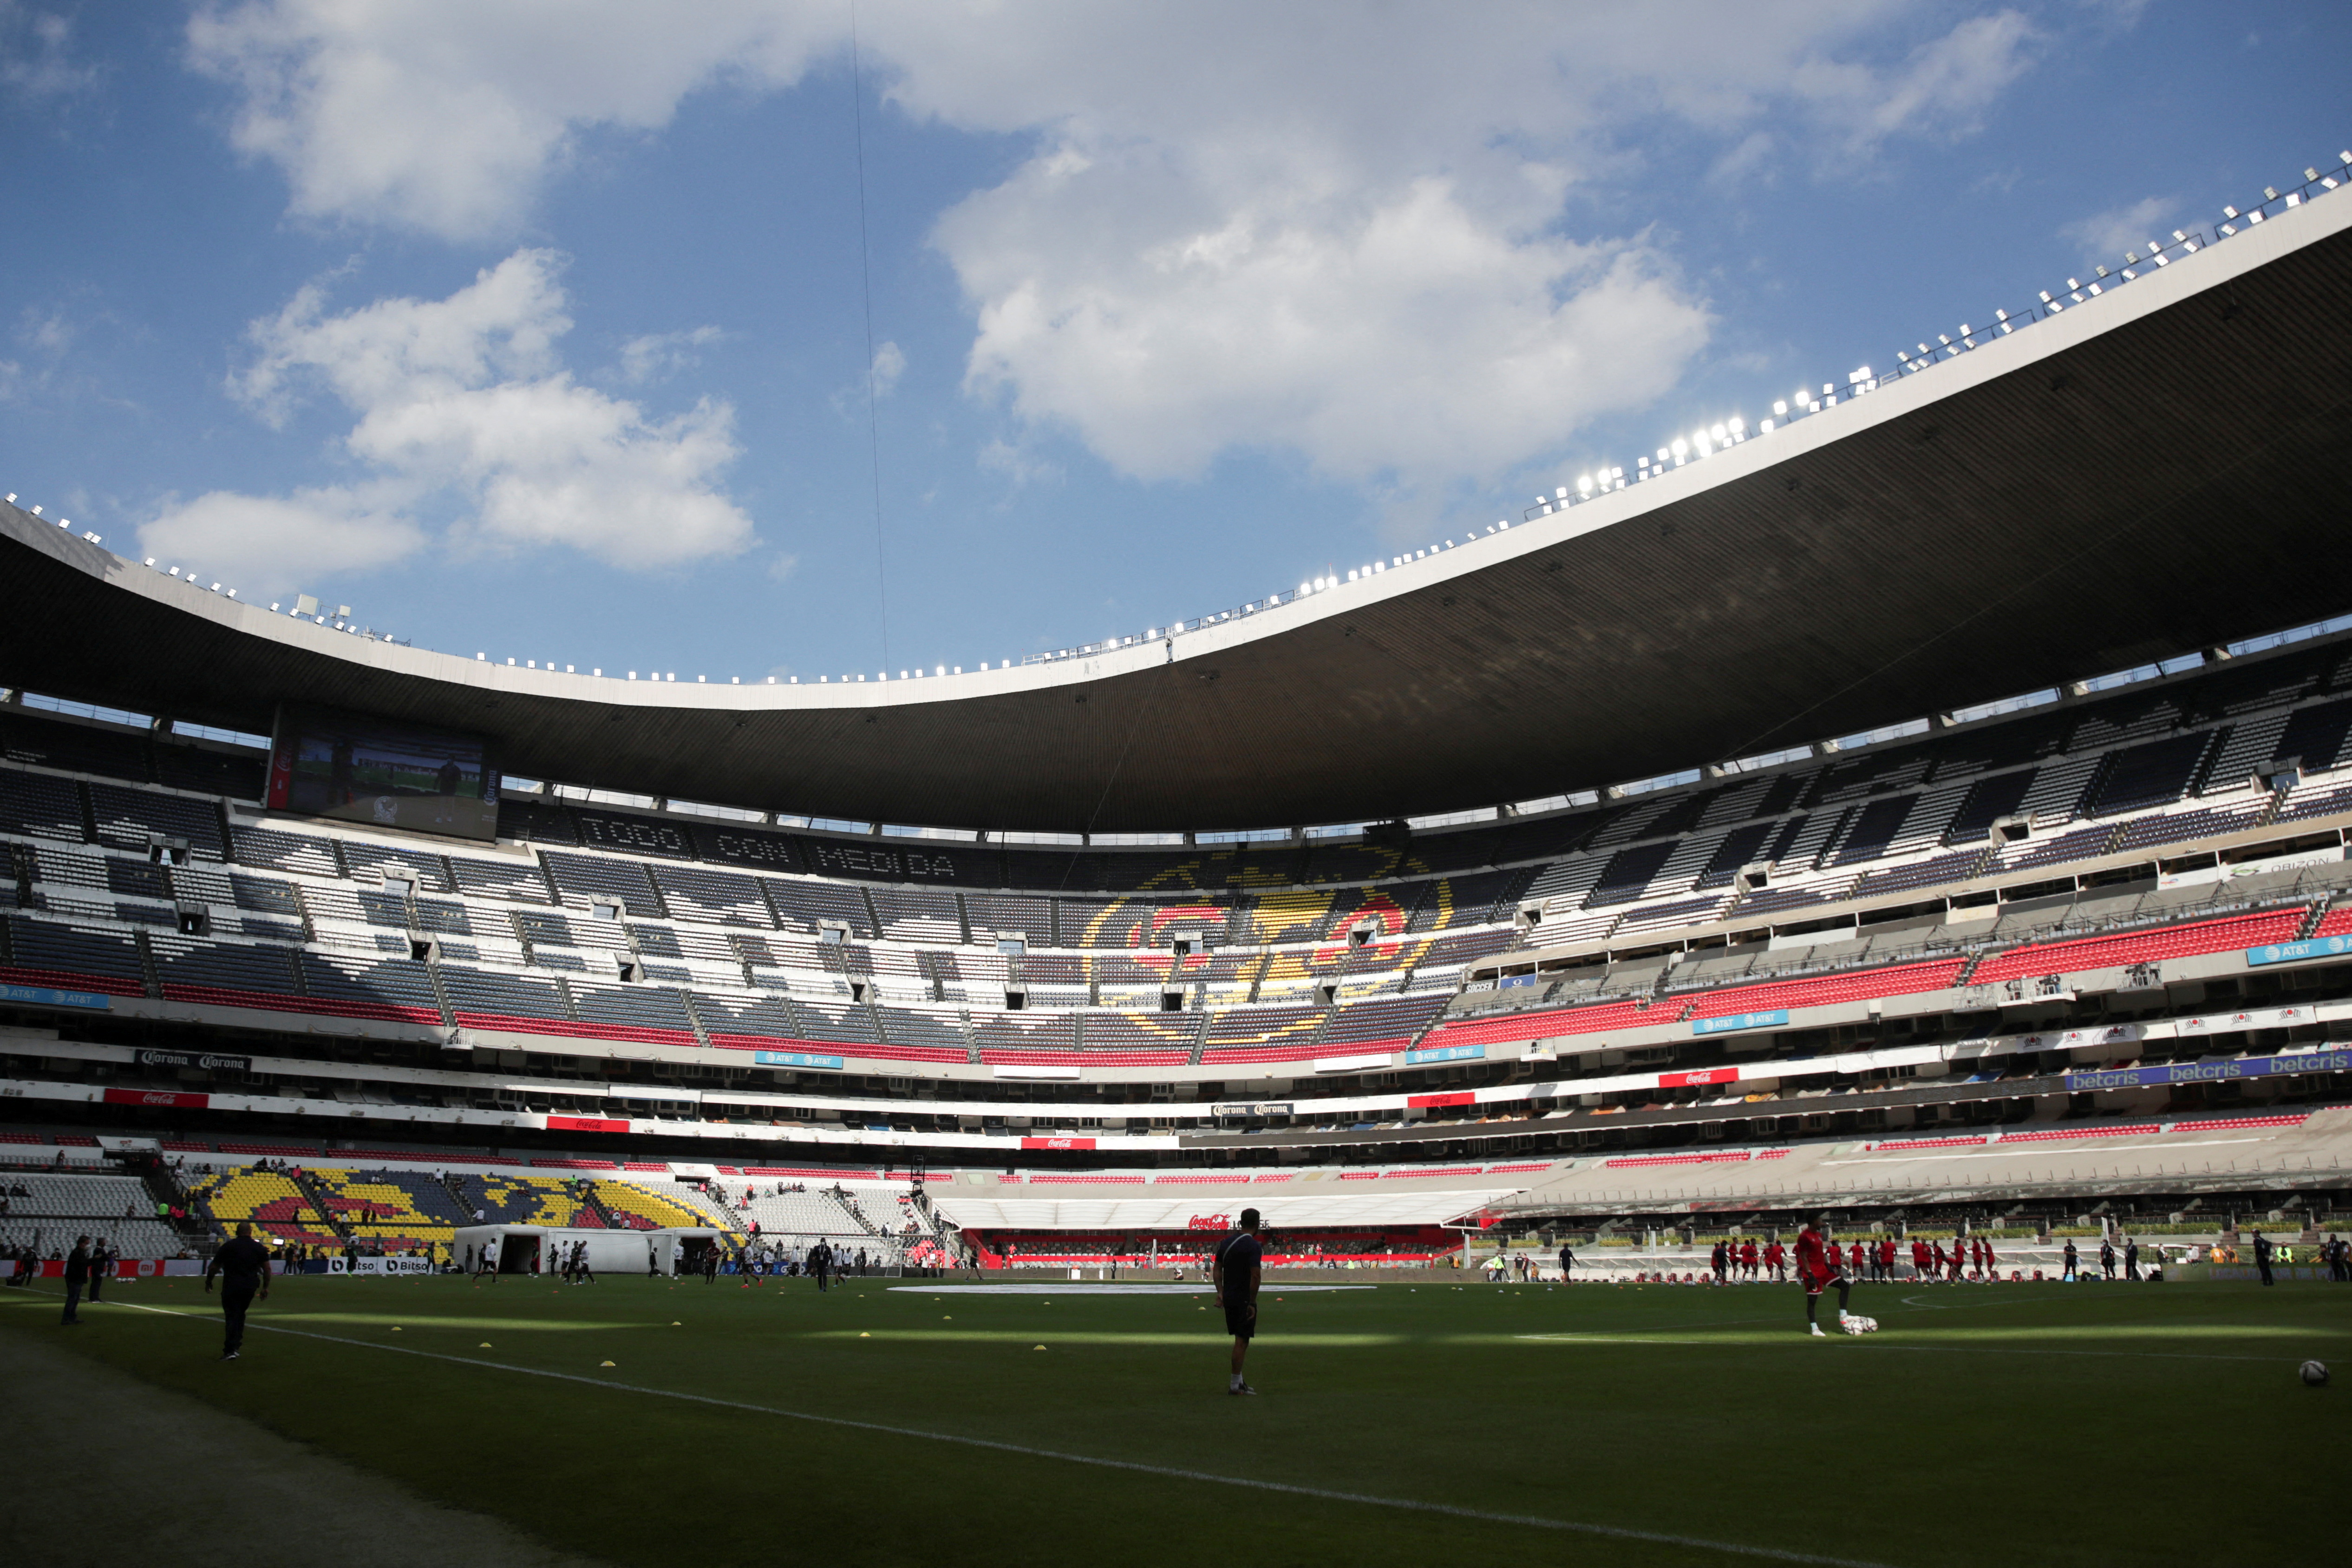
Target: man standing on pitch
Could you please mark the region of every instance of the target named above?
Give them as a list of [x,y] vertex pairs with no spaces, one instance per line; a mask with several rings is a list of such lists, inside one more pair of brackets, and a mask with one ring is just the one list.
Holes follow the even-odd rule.
[[1824,1337],[1816,1317],[1821,1294],[1825,1286],[1835,1285],[1839,1296],[1839,1321],[1843,1325],[1852,1282],[1839,1267],[1837,1251],[1824,1235],[1824,1221],[1808,1222],[1797,1238],[1797,1272],[1806,1292],[1806,1315],[1811,1336]]
[[2262,1285],[2268,1288],[2273,1285],[2273,1245],[2258,1227],[2253,1236],[2252,1249]]
[[247,1311],[257,1293],[265,1301],[269,1291],[268,1250],[252,1238],[250,1223],[240,1222],[235,1238],[223,1245],[207,1266],[205,1275],[205,1291],[210,1294],[215,1273],[223,1278],[222,1298],[226,1324],[226,1338],[221,1360],[239,1359]]
[[1257,1235],[1261,1223],[1258,1211],[1250,1207],[1241,1212],[1239,1230],[1217,1246],[1213,1267],[1213,1284],[1233,1341],[1229,1395],[1254,1395],[1258,1392],[1243,1379],[1244,1363],[1255,1329],[1261,1275],[1262,1247]]
[[60,1322],[62,1327],[79,1325],[78,1306],[90,1277],[89,1237],[79,1236],[65,1261],[64,1273],[67,1294]]

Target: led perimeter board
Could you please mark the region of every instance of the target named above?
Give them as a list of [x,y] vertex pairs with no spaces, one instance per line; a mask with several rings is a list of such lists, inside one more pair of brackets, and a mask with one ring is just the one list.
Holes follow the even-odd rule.
[[482,737],[325,709],[280,705],[276,721],[267,797],[269,808],[315,816],[481,840],[496,837],[499,776]]

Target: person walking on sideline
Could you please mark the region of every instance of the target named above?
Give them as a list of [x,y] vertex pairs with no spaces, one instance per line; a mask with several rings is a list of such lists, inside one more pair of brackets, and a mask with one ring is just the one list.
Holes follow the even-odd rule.
[[239,1359],[247,1312],[257,1294],[265,1301],[269,1291],[268,1250],[252,1238],[250,1223],[239,1222],[235,1238],[224,1244],[208,1264],[205,1275],[205,1291],[211,1294],[215,1274],[221,1276],[226,1332],[221,1361]]
[[65,1261],[64,1274],[67,1295],[60,1321],[62,1326],[79,1326],[78,1309],[80,1298],[89,1281],[90,1270],[89,1237],[78,1235],[74,1247]]
[[1244,1380],[1244,1363],[1256,1326],[1263,1249],[1257,1235],[1261,1223],[1258,1210],[1248,1208],[1241,1213],[1239,1230],[1218,1246],[1213,1264],[1213,1285],[1233,1342],[1228,1394],[1254,1395],[1258,1392]]
[[2253,1253],[2262,1285],[2267,1288],[2274,1284],[2272,1265],[2274,1246],[2258,1227],[2253,1236]]
[[1563,1243],[1560,1251],[1559,1258],[1562,1283],[1569,1282],[1576,1259],[1571,1247]]

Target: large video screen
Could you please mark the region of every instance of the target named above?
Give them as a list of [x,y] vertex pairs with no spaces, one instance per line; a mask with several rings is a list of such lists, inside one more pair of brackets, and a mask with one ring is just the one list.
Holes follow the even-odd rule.
[[484,738],[347,712],[282,705],[277,720],[267,803],[273,809],[381,826],[485,840],[495,838],[499,777]]

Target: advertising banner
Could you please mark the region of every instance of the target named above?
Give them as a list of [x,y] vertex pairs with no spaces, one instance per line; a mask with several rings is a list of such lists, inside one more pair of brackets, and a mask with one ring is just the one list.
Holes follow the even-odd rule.
[[110,1087],[104,1092],[104,1102],[108,1104],[187,1109],[203,1109],[208,1107],[211,1097],[207,1094],[142,1090]]
[[1461,1045],[1409,1050],[1405,1054],[1406,1064],[1410,1066],[1451,1061],[1484,1058],[1486,1052],[1484,1045]]
[[626,1133],[630,1131],[630,1122],[625,1119],[595,1118],[554,1114],[546,1116],[546,1126],[551,1130]]
[[1094,1150],[1097,1142],[1092,1137],[1024,1137],[1020,1142],[1023,1149],[1064,1150]]
[[2186,1083],[2212,1082],[2324,1072],[2352,1070],[2352,1049],[2328,1049],[2279,1056],[2120,1068],[2066,1074],[2068,1091],[2166,1086]]
[[2325,938],[2273,944],[2244,950],[2243,960],[2250,967],[2338,956],[2352,951],[2352,936],[2336,935]]
[[811,1068],[837,1071],[845,1069],[844,1057],[807,1053],[764,1050],[758,1050],[753,1053],[754,1063],[764,1066]]
[[105,1011],[110,1007],[110,998],[104,994],[14,984],[0,984],[0,1002],[27,1005],[69,1007]]
[[1692,1026],[1694,1034],[1702,1036],[1717,1033],[1786,1026],[1790,1014],[1786,1008],[1738,1014],[1695,1020]]
[[252,1070],[252,1059],[249,1056],[215,1054],[150,1048],[140,1048],[134,1052],[134,1059],[141,1065],[153,1067],[188,1068],[244,1072]]

